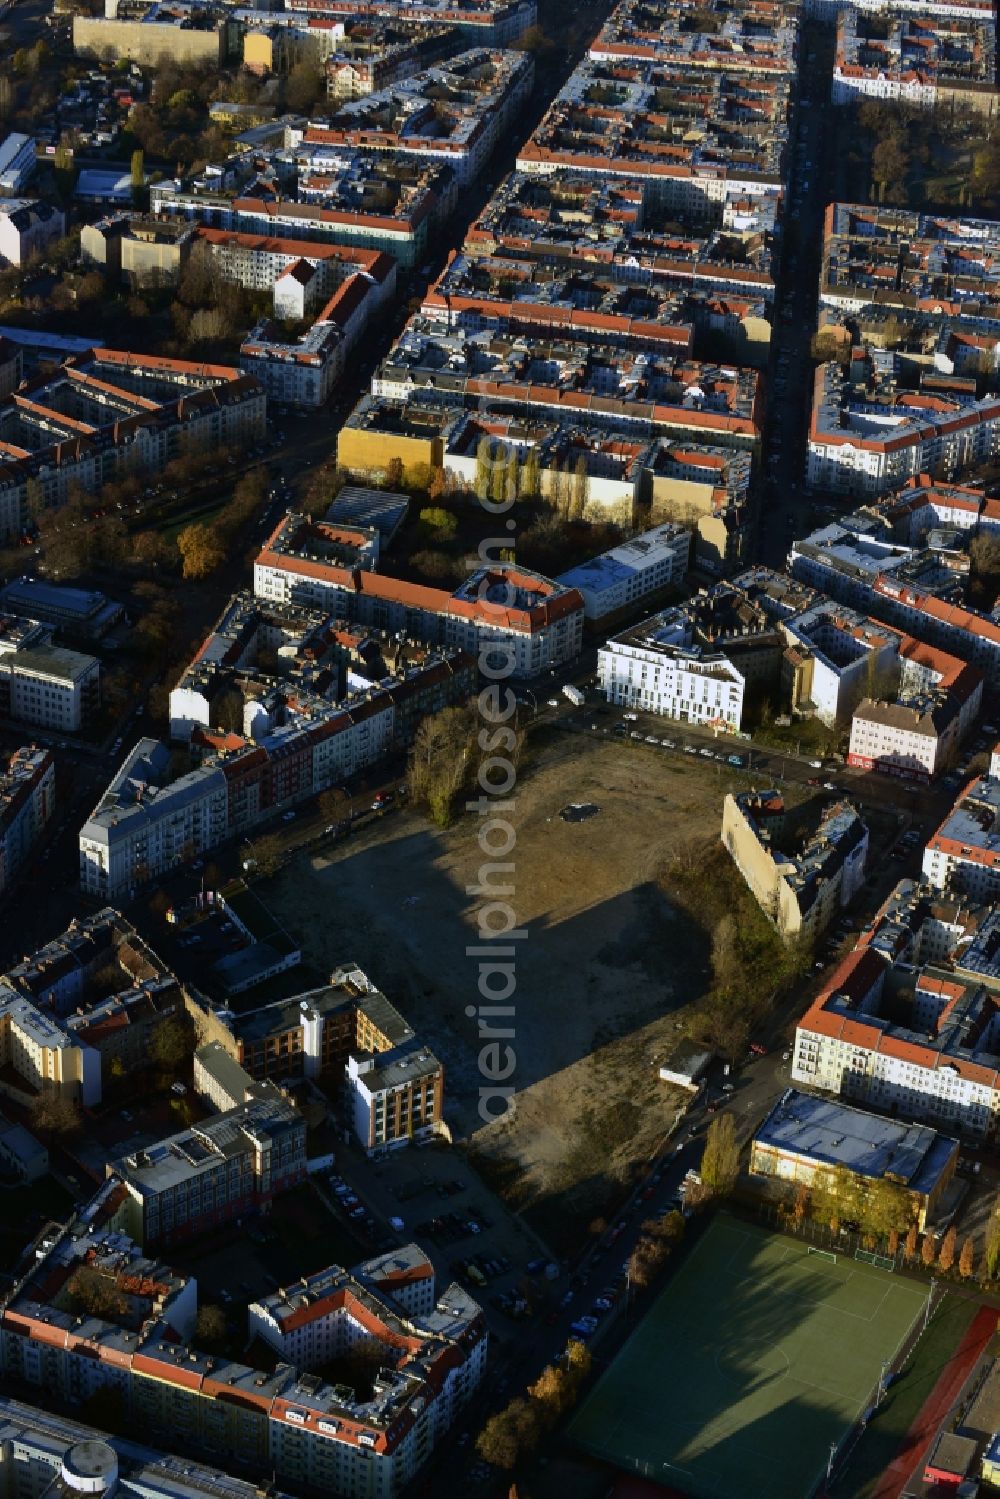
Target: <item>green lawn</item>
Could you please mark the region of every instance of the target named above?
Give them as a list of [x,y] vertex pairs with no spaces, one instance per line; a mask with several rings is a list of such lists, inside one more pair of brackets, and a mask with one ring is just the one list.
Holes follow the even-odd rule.
[[798,1242],[720,1214],[684,1262],[572,1421],[569,1437],[590,1452],[618,1466],[675,1486],[698,1499],[800,1499],[824,1468],[831,1442],[840,1441],[876,1387],[883,1360],[892,1356],[926,1303],[924,1289],[853,1259],[820,1257]]

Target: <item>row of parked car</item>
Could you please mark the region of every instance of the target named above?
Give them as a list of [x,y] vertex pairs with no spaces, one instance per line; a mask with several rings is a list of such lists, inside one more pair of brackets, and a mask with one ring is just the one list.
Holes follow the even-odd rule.
[[449,1212],[418,1223],[415,1227],[415,1232],[418,1237],[427,1237],[438,1246],[459,1241],[472,1235],[478,1235],[491,1226],[490,1220],[477,1212],[472,1211],[464,1213]]
[[451,1270],[459,1279],[478,1287],[486,1285],[490,1280],[500,1277],[510,1269],[510,1260],[502,1254],[485,1255],[479,1254],[466,1258],[458,1259],[451,1262]]
[[[607,1316],[627,1293],[628,1285],[628,1262],[624,1262],[619,1273],[603,1291],[594,1299],[589,1313],[581,1315],[571,1325],[571,1332],[585,1342],[593,1335],[603,1318]],[[562,1300],[565,1307],[572,1298],[573,1291],[568,1291]]]

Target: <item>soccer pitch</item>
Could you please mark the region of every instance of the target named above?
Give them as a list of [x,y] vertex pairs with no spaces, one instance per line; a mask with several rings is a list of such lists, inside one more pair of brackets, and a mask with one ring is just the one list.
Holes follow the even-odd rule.
[[927,1292],[883,1270],[839,1256],[836,1261],[812,1254],[798,1241],[719,1214],[602,1377],[571,1423],[569,1437],[594,1455],[702,1499],[802,1499],[825,1468],[831,1442],[839,1442],[877,1385],[883,1360],[892,1356],[926,1305]]

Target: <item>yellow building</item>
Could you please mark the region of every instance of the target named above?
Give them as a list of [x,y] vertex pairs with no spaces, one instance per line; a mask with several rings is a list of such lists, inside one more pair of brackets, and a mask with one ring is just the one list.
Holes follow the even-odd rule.
[[179,17],[167,16],[158,21],[109,19],[76,14],[73,18],[73,50],[76,55],[101,60],[126,58],[152,67],[165,62],[207,64],[220,69],[227,63],[239,38],[239,28],[233,21],[222,20],[207,28],[181,26]]
[[441,433],[429,427],[424,436],[401,417],[391,426],[370,427],[350,422],[342,428],[338,438],[338,466],[353,473],[384,474],[393,460],[398,459],[407,471],[420,464],[439,468],[443,461],[444,440]]

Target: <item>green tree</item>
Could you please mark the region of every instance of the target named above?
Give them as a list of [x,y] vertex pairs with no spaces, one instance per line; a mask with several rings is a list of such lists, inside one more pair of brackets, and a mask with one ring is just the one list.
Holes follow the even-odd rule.
[[308,113],[314,108],[322,94],[324,85],[323,76],[318,68],[311,62],[305,60],[296,64],[288,74],[285,87],[285,101],[289,110],[298,113]]
[[492,468],[492,446],[490,438],[484,434],[479,440],[476,451],[476,467],[474,483],[475,494],[481,500],[487,499],[490,492],[490,484]]
[[1000,1211],[995,1211],[987,1223],[985,1242],[985,1268],[989,1279],[995,1279],[1000,1269]]
[[521,1458],[533,1452],[541,1435],[538,1408],[522,1397],[517,1397],[503,1410],[489,1419],[477,1437],[476,1448],[479,1456],[492,1465],[508,1471],[517,1465]]
[[183,1065],[193,1050],[193,1034],[191,1028],[181,1016],[173,1015],[161,1021],[154,1029],[150,1037],[148,1054],[153,1065],[165,1073],[175,1074]]
[[208,1303],[198,1309],[195,1331],[195,1341],[209,1349],[220,1348],[226,1341],[226,1319],[224,1310],[216,1304]]
[[575,520],[582,520],[588,503],[590,485],[586,455],[581,454],[578,458],[575,467],[572,484],[572,491],[570,505],[570,517]]
[[540,493],[540,463],[538,449],[533,445],[528,448],[520,471],[519,494],[524,497],[531,498],[537,498]]
[[438,541],[448,541],[454,538],[458,530],[458,522],[455,516],[448,511],[440,507],[426,507],[419,512],[419,524]]
[[47,507],[44,488],[40,480],[35,477],[28,477],[25,488],[25,509],[28,520],[38,526]]
[[716,1114],[709,1126],[701,1166],[702,1181],[715,1192],[721,1195],[728,1195],[735,1185],[739,1171],[739,1147],[736,1136],[734,1118],[730,1112]]

